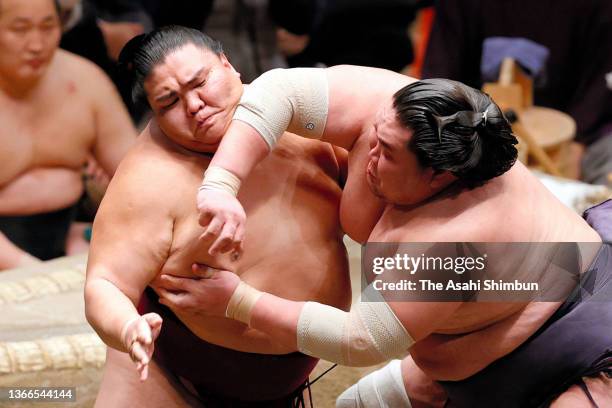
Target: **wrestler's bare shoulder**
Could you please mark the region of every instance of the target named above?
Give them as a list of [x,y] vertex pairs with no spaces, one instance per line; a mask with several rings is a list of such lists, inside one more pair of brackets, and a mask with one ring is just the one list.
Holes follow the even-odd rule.
[[[328,75],[333,79],[343,78],[342,82],[346,81],[354,83],[361,83],[366,82],[375,84],[381,93],[386,93],[390,96],[399,89],[413,82],[417,81],[417,79],[396,72],[378,68],[350,65],[337,65],[328,69]],[[379,103],[382,101],[378,100],[373,102]]]
[[181,169],[185,167],[185,164],[191,163],[193,167],[197,167],[198,171],[202,168],[202,164],[210,162],[212,154],[199,153],[191,151],[172,142],[151,122],[139,135],[135,144],[129,151],[124,161],[131,160],[135,165],[150,166],[156,168],[163,172],[170,171],[173,175]]
[[[186,185],[191,186],[185,179],[192,176],[193,168],[201,169],[203,164],[199,162],[210,160],[207,158],[199,158],[178,153],[167,146],[162,145],[153,139],[146,129],[138,138],[136,142],[130,149],[119,165],[107,192],[108,199],[121,201],[125,194],[129,193],[130,195],[141,194],[147,197],[155,197],[156,205],[171,208],[180,200],[175,199],[182,194],[194,194],[192,190],[184,191]],[[197,170],[197,174],[201,175],[201,170]]]
[[[517,163],[511,170],[479,187],[444,193],[426,203],[410,208],[388,208],[377,227],[378,234],[384,234],[387,241],[406,242],[422,241],[429,242],[518,242],[598,241],[592,231],[580,216],[564,205],[557,199],[521,164]],[[558,219],[563,219],[564,223],[559,223]]]
[[110,80],[104,71],[94,63],[80,56],[59,48],[54,59],[51,75],[55,78],[60,78],[64,80],[69,80],[79,87],[83,87],[82,91],[89,93],[94,92],[101,87],[112,86]]
[[93,63],[81,57],[59,48],[50,64],[47,71],[32,93],[32,97],[24,101],[19,105],[38,111],[42,105],[44,111],[55,110],[59,108],[66,109],[67,106],[78,105],[81,110],[81,115],[85,115],[90,105],[95,99],[95,92],[102,87],[113,86],[103,71]]

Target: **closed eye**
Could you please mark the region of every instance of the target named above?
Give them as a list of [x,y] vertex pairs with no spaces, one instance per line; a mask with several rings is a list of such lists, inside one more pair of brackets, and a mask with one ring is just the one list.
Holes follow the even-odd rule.
[[11,30],[14,32],[19,33],[23,33],[29,30],[29,28],[28,26],[20,25],[19,26],[15,26],[11,27]]
[[169,104],[162,106],[162,110],[167,110],[174,106],[178,100],[178,98],[174,98]]
[[387,160],[392,161],[393,161],[393,157],[392,156],[388,151],[387,149],[383,147],[381,150],[382,150],[382,156],[384,156]]

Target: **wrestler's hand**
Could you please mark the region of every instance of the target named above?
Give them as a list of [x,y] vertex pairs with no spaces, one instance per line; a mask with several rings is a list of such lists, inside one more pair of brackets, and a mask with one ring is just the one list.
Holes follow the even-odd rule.
[[140,374],[140,380],[145,381],[148,376],[148,364],[152,357],[154,349],[154,343],[160,332],[162,323],[162,319],[157,313],[149,313],[139,317],[139,318],[128,322],[123,331],[122,341],[130,356]]
[[187,278],[161,274],[160,279],[162,286],[157,289],[161,303],[173,309],[179,309],[186,312],[219,317],[225,317],[226,310],[230,299],[240,282],[240,278],[235,274],[229,271],[219,270],[202,265],[194,264],[192,268],[197,278]]
[[204,232],[200,237],[200,240],[212,242],[209,248],[209,254],[214,255],[218,253],[226,253],[231,251],[233,261],[237,260],[243,252],[243,242],[245,230],[246,216],[244,209],[238,200],[228,192],[220,190],[215,190],[199,189],[197,197],[197,206],[199,213],[199,222],[201,226],[206,228]]

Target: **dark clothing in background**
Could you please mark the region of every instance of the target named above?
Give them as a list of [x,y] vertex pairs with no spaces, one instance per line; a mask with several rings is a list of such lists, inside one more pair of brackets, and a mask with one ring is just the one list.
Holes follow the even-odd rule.
[[201,30],[204,26],[207,18],[211,12],[214,0],[171,0],[86,0],[95,6],[99,17],[112,22],[121,21],[139,22],[145,25],[147,31],[154,28],[172,24],[185,26]]
[[612,123],[612,92],[606,85],[605,75],[612,71],[612,0],[588,0],[584,1],[566,0],[502,0],[498,1],[478,0],[439,0],[436,4],[436,15],[422,72],[424,78],[440,77],[458,80],[476,88],[482,87],[480,68],[483,41],[490,37],[525,37],[550,49],[547,71],[547,82],[545,86],[534,90],[534,104],[562,110],[571,115],[577,122],[577,140],[587,144],[607,134],[603,127]]
[[46,213],[23,216],[0,216],[0,231],[14,244],[23,250],[41,260],[48,260],[64,256],[67,238],[70,226],[76,215],[76,207],[72,206],[64,209]]
[[310,36],[310,41],[303,53],[287,58],[289,66],[313,66],[320,63],[330,66],[341,64],[351,64],[378,67],[399,71],[414,60],[413,46],[407,30],[414,19],[418,9],[431,3],[414,0],[270,0],[270,14],[277,25],[294,34]]

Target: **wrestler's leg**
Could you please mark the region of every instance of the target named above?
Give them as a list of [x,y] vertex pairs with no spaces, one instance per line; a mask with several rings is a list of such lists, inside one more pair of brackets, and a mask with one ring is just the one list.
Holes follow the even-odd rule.
[[108,348],[106,363],[100,388],[94,408],[105,408],[109,407],[116,408],[165,408],[193,406],[200,406],[194,400],[175,379],[165,373],[163,369],[152,360],[149,364],[149,371],[147,380],[142,383],[139,379],[139,375],[133,363],[127,354]]
[[426,408],[443,407],[446,400],[447,396],[444,390],[440,385],[425,374],[415,363],[410,355],[403,360],[401,365],[404,384],[413,408]]
[[[612,379],[605,374],[601,373],[596,377],[583,377],[584,384],[596,405],[601,408],[612,406]],[[575,384],[570,387],[554,401],[550,406],[552,408],[591,408],[595,407],[594,403],[589,399],[588,395],[580,385]]]

